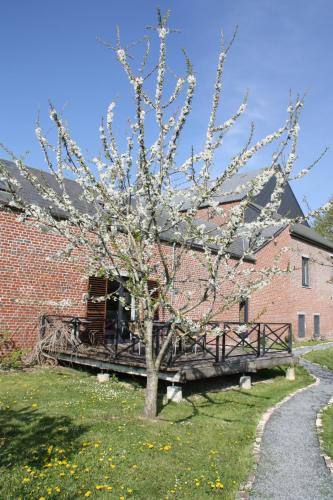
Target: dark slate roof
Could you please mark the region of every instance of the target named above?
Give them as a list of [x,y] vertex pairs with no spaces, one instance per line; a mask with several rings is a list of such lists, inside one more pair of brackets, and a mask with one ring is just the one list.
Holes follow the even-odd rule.
[[[307,224],[301,223],[291,224],[289,229],[292,237],[296,238],[329,251],[333,252],[333,241],[323,237]],[[255,253],[262,248],[262,246],[278,235],[287,225],[285,224],[278,225],[265,228],[262,233],[262,237],[263,243],[259,245],[255,252]],[[245,222],[253,222],[258,216],[263,207],[255,203],[251,203],[247,208],[245,215]],[[278,213],[276,216],[277,222],[281,217]]]
[[[244,184],[248,184],[264,171],[264,169],[258,169],[236,174],[231,178],[224,182],[219,191],[213,198],[215,200],[220,204],[234,202],[242,200],[246,195],[250,188],[250,185],[244,187],[244,188],[241,192],[237,193],[234,192],[239,186]],[[185,201],[181,209],[185,210],[189,209],[191,205],[189,201]],[[182,190],[179,194],[179,202],[183,200]],[[209,204],[203,203],[200,208],[205,208]],[[231,193],[229,194],[223,194],[225,193]]]
[[[265,170],[262,168],[236,174],[225,182],[221,187],[219,193],[212,198],[220,204],[240,201],[245,198],[250,188],[250,183]],[[290,218],[304,217],[304,214],[289,184],[290,183],[286,183],[283,193],[281,197],[281,202],[277,212],[279,215]],[[249,222],[255,219],[256,215],[253,206],[257,205],[262,207],[268,204],[276,183],[276,179],[273,174],[259,194],[253,198],[253,204],[252,209],[248,209],[245,221]],[[181,209],[185,211],[190,207],[190,201],[185,201]],[[240,185],[245,185],[243,190],[238,193],[235,192]],[[207,207],[208,203],[202,203],[201,208]],[[183,201],[181,191],[179,197],[179,202]],[[305,225],[309,224],[305,221]],[[230,192],[230,194],[223,194]]]
[[[50,208],[52,214],[58,217],[66,217],[65,213],[56,207],[50,207],[50,203],[41,196],[36,189],[20,172],[15,163],[0,158],[0,162],[5,166],[11,178],[18,180],[21,186],[18,193],[25,203],[30,204],[35,204],[43,208]],[[82,196],[83,191],[81,187],[77,182],[70,179],[64,179],[67,193],[76,208],[84,213],[94,213],[94,207],[90,204],[86,203]],[[42,184],[47,185],[61,195],[61,190],[55,178],[51,173],[34,168],[28,167],[32,174],[37,177],[38,181]],[[234,241],[228,250],[233,258],[239,258],[244,254],[245,240],[239,238]],[[12,197],[11,193],[7,189],[6,181],[0,181],[0,205],[8,205]],[[196,224],[205,224],[208,230],[213,231],[220,231],[217,225],[210,222],[197,219]],[[175,241],[174,233],[176,229],[165,231],[162,235],[164,241],[172,242]],[[161,218],[160,226],[167,225],[166,220]],[[200,249],[199,244],[193,241],[192,246]],[[250,261],[254,261],[254,257],[250,256],[245,259]]]
[[[21,187],[18,193],[27,204],[35,204],[44,208],[50,208],[54,216],[65,217],[65,213],[56,207],[50,207],[50,203],[42,197],[28,180],[20,174],[18,167],[11,161],[0,159],[1,163],[5,166],[10,176],[19,181]],[[303,240],[330,251],[333,251],[333,242],[319,235],[315,230],[304,224],[293,224],[289,230],[292,236]],[[86,202],[82,195],[83,189],[76,181],[66,178],[64,181],[67,193],[75,207],[83,213],[94,213],[94,207]],[[252,222],[257,218],[264,204],[268,202],[271,191],[274,187],[276,179],[272,178],[253,202],[248,207],[245,214],[245,222]],[[303,214],[288,183],[282,199],[279,214],[285,216],[295,217]],[[263,169],[259,169],[236,175],[223,185],[223,191],[235,190],[238,186],[249,182],[261,173]],[[55,178],[51,173],[30,167],[28,168],[41,184],[45,184],[54,189],[57,193],[61,194],[61,190]],[[246,238],[238,238],[232,244],[229,250],[232,256],[238,258],[242,256],[247,246]],[[6,181],[0,180],[0,203],[7,206],[12,197],[7,185]],[[271,226],[264,230],[262,236],[267,242],[279,233],[283,226]],[[240,200],[246,195],[246,189],[242,192],[234,195],[226,196],[221,195],[218,199],[221,203]],[[203,223],[212,231],[221,231],[216,224],[198,219],[198,225]],[[174,241],[172,231],[166,231],[163,235],[163,239],[170,242]],[[249,260],[254,260],[250,255]],[[195,241],[192,246],[196,246]]]
[[[25,203],[38,205],[43,208],[50,208],[54,216],[65,217],[65,213],[57,207],[50,207],[51,203],[46,200],[40,195],[36,189],[20,172],[14,162],[0,159],[1,164],[6,168],[11,178],[15,179],[20,182],[21,187],[18,191],[16,187],[14,188]],[[74,207],[83,212],[92,213],[93,207],[86,202],[82,196],[82,188],[76,181],[66,178],[64,181],[67,193],[73,203]],[[55,178],[51,173],[30,167],[29,169],[42,185],[47,185],[56,192],[61,195],[62,191]],[[3,204],[7,205],[12,198],[10,193],[6,190],[6,183],[1,180],[0,189],[0,204]],[[1,176],[1,169],[0,171],[0,178]]]
[[[243,256],[248,247],[248,243],[246,238],[235,238],[229,247],[228,250],[231,256],[238,259]],[[213,236],[222,234],[221,228],[217,225],[209,221],[205,220],[195,219],[194,224],[198,226],[204,224],[207,231]],[[182,231],[182,227],[178,225],[178,227],[171,230],[163,231],[161,234],[161,239],[168,241],[172,243],[176,239],[174,235],[175,231]],[[199,249],[203,247],[193,239],[191,246]],[[255,261],[254,255],[249,255],[244,259],[251,262]],[[218,245],[210,245],[211,249],[218,251]],[[162,227],[166,222],[162,217],[160,223]]]
[[[292,219],[298,217],[304,217],[304,214],[289,184],[290,183],[286,183],[283,193],[281,197],[281,202],[279,207],[277,213],[281,215]],[[273,175],[263,188],[262,190],[253,200],[254,203],[260,206],[265,206],[269,203],[271,195],[275,187],[276,181],[275,175],[274,177]],[[308,226],[307,222],[304,223]]]
[[301,224],[295,224],[290,227],[290,232],[293,237],[322,248],[331,252],[333,252],[333,241],[323,237],[319,234],[312,228]]

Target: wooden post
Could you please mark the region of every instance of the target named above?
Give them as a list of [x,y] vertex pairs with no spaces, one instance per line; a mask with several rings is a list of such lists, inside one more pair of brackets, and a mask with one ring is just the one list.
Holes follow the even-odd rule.
[[222,337],[222,362],[226,361],[225,360],[226,348],[226,337],[225,339],[226,334],[224,330]]
[[219,361],[219,341],[220,337],[218,334],[216,337],[216,351],[215,360],[217,364]]
[[289,324],[288,329],[288,352],[291,353],[292,351],[292,326],[293,325]]

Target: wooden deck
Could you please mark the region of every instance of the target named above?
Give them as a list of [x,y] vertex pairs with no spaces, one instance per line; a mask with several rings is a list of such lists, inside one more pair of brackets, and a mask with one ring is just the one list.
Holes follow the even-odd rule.
[[[232,322],[224,322],[222,333],[214,336],[213,331],[195,337],[189,336],[176,335],[171,344],[160,371],[160,378],[166,380],[179,383],[231,374],[256,372],[261,369],[284,365],[296,364],[299,360],[293,356],[291,346],[291,326],[286,323],[257,323],[245,326]],[[45,350],[46,353],[59,361],[76,365],[93,367],[103,370],[145,376],[146,372],[144,343],[134,335],[124,341],[117,339],[113,344],[94,345],[80,338],[79,318],[75,318],[71,323],[66,318],[66,324],[73,325],[74,320],[75,331],[69,329],[67,334],[71,336],[71,341],[65,342],[63,336],[59,346],[55,343]],[[157,323],[155,332],[156,352],[161,344],[166,330],[166,323]]]

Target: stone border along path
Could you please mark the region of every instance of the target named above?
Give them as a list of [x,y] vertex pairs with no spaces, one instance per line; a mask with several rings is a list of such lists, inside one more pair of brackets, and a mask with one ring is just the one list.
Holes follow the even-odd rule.
[[322,417],[324,412],[331,406],[333,406],[333,396],[325,407],[324,407],[318,412],[316,422],[317,431],[320,445],[321,453],[321,454],[325,461],[327,467],[330,471],[333,478],[333,461],[324,451],[324,444],[322,436],[323,430],[323,426]]
[[[257,437],[253,451],[255,462],[259,462],[258,467],[255,463],[253,471],[248,480],[239,492],[236,498],[241,499],[249,498],[253,500],[265,499],[298,500],[310,500],[333,499],[333,477],[327,469],[320,450],[319,441],[316,426],[317,414],[331,398],[333,393],[333,372],[302,359],[300,363],[315,377],[316,382],[291,394],[275,405],[264,414],[257,428]],[[319,345],[299,348],[293,352],[297,355],[304,354],[313,350],[319,350],[333,347],[333,342]]]

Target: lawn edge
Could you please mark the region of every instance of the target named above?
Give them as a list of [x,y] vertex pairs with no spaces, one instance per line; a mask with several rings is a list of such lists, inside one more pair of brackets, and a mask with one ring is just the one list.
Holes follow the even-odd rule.
[[[319,442],[320,449],[320,453],[324,460],[326,466],[332,476],[333,476],[333,458],[326,454],[324,450],[324,441],[322,436],[323,432],[323,426],[322,417],[324,412],[331,406],[333,406],[333,395],[326,405],[319,410],[316,417],[316,429]],[[315,362],[309,360],[303,355],[302,357],[307,361],[319,367],[328,370],[330,369],[325,365]],[[308,354],[310,353],[305,353]]]
[[333,461],[331,457],[325,453],[324,449],[323,430],[323,425],[322,418],[323,414],[329,407],[333,406],[333,395],[325,406],[321,408],[317,414],[316,421],[316,428],[319,441],[320,449],[320,453],[324,460],[326,466],[332,476],[333,476]]
[[[235,500],[248,500],[256,477],[256,474],[261,453],[261,445],[264,432],[266,425],[273,413],[285,403],[298,394],[312,387],[319,385],[321,379],[310,373],[310,375],[314,380],[314,382],[304,387],[302,387],[291,393],[286,396],[267,410],[261,417],[257,426],[256,431],[254,445],[253,443],[251,454],[254,462],[252,469],[247,478],[241,485],[236,495]],[[332,470],[333,468],[333,461],[332,463]],[[332,399],[332,405],[333,403],[333,397]]]

